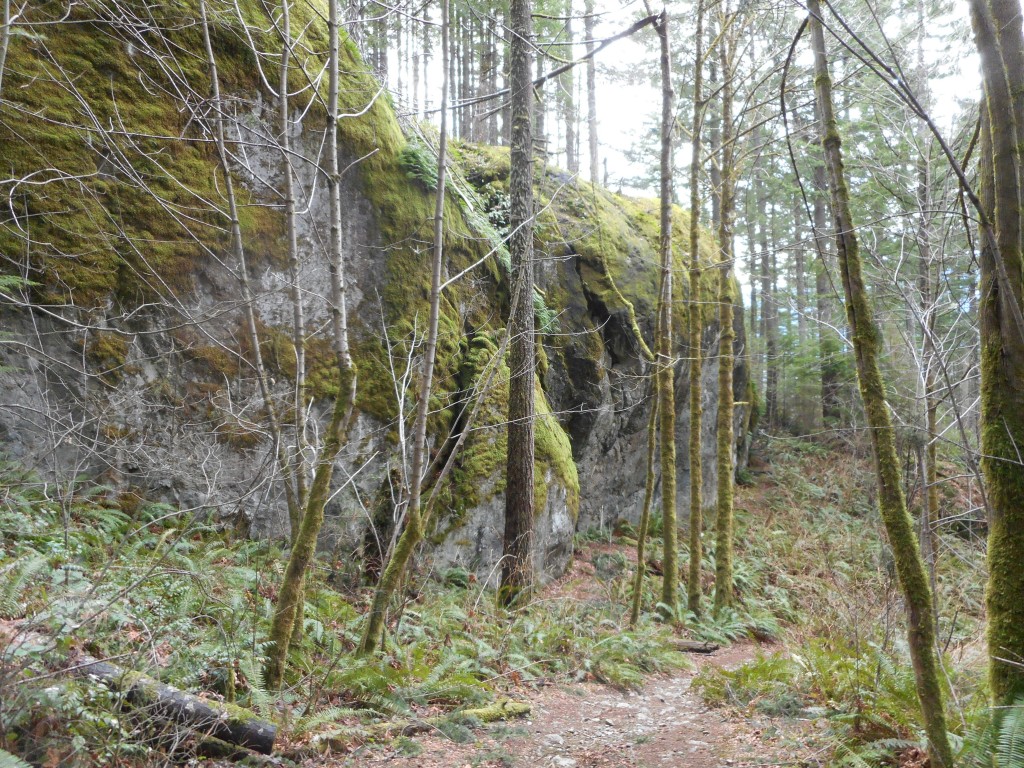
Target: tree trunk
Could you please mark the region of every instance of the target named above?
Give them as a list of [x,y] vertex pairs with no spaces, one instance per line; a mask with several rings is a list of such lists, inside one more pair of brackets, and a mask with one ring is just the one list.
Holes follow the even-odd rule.
[[[932,171],[930,154],[931,138],[926,124],[920,120],[917,129],[919,152],[917,163],[917,202],[918,224],[916,232],[918,251],[918,284],[920,324],[922,328],[921,356],[923,369],[920,378],[924,408],[924,448],[921,458],[922,505],[921,536],[931,584],[935,619],[937,626],[939,619],[936,573],[936,552],[934,528],[937,522],[939,505],[937,461],[938,434],[937,425],[938,398],[936,394],[936,368],[938,364],[933,338],[935,327],[935,309],[932,270]],[[929,100],[928,83],[924,46],[926,31],[924,1],[916,0],[917,19],[916,86],[922,106],[927,109]]]
[[[430,32],[432,28],[431,24],[424,24],[422,31],[422,73],[423,107],[424,113],[429,115],[432,107],[430,99],[431,89],[431,82],[430,78],[431,68],[431,53],[432,49]],[[426,6],[424,10],[425,15],[429,18],[429,6]]]
[[[560,102],[565,133],[566,169],[571,175],[579,172],[579,162],[577,132],[577,124],[578,120],[575,97],[575,79],[573,69],[568,69],[560,78],[559,88]],[[565,28],[566,43],[564,48],[566,61],[574,61],[573,51],[574,33],[572,25],[572,0],[566,0],[565,11],[566,15]]]
[[346,293],[344,282],[344,261],[341,239],[341,208],[338,130],[337,126],[340,80],[340,0],[329,0],[329,74],[327,112],[328,153],[327,168],[331,217],[330,232],[331,313],[335,352],[337,359],[339,387],[332,414],[314,470],[313,479],[298,533],[295,537],[279,593],[269,637],[271,644],[264,672],[267,688],[280,688],[288,651],[295,625],[299,621],[306,570],[313,559],[333,476],[334,463],[344,442],[355,406],[357,371],[351,356],[348,337]]
[[702,486],[702,388],[701,384],[702,364],[702,271],[699,252],[700,220],[701,205],[699,184],[702,146],[701,137],[704,105],[703,86],[703,31],[704,9],[702,0],[698,0],[696,21],[693,95],[692,146],[690,176],[690,226],[689,230],[690,262],[689,272],[690,296],[688,311],[689,393],[690,422],[689,449],[690,488],[689,497],[689,562],[687,584],[687,604],[689,612],[698,617],[701,613],[701,589],[700,576],[703,551],[702,543],[703,511]]
[[[638,622],[642,603],[643,581],[646,569],[645,554],[647,537],[649,528],[651,505],[656,482],[655,461],[655,453],[657,444],[658,407],[657,398],[654,398],[648,424],[648,433],[646,473],[644,502],[640,518],[637,542],[637,569],[634,580],[630,620],[630,626],[634,626]],[[655,391],[657,386],[655,381]]]
[[285,214],[287,234],[290,300],[292,304],[292,341],[295,357],[295,379],[293,395],[294,425],[296,446],[294,456],[290,463],[295,481],[295,500],[291,531],[292,542],[297,534],[301,516],[299,512],[305,504],[307,492],[305,454],[307,446],[307,435],[305,413],[306,391],[305,381],[306,377],[304,312],[300,284],[294,166],[290,138],[289,72],[292,49],[289,1],[281,3],[280,33],[282,38],[282,54],[279,75],[278,111],[282,165],[284,180]]
[[801,351],[803,351],[808,338],[806,311],[807,303],[806,299],[807,295],[805,253],[804,246],[802,240],[803,235],[802,231],[803,211],[799,194],[794,194],[792,199],[793,221],[793,267],[795,274],[795,304],[797,316],[798,339]]
[[662,485],[663,535],[663,581],[661,601],[663,614],[673,615],[677,608],[679,571],[677,563],[676,460],[673,333],[673,272],[671,203],[672,199],[674,96],[671,79],[671,64],[669,38],[669,16],[663,11],[655,25],[659,37],[661,54],[662,103],[660,177],[660,235],[661,287],[659,313],[659,337],[657,341],[657,372],[661,444],[660,450]]
[[[536,103],[535,108],[532,140],[534,141],[536,154],[543,162],[547,162],[548,154],[548,142],[546,132],[546,126],[547,98],[545,89],[543,85],[536,89]],[[538,55],[536,65],[536,74],[538,81],[544,76],[544,58]],[[510,86],[514,88],[513,77],[511,69],[512,65],[510,61]],[[514,124],[515,120],[514,115],[510,114],[509,121]],[[510,58],[514,55],[510,52]]]
[[75,676],[94,678],[110,689],[124,694],[127,701],[133,706],[159,718],[173,722],[215,738],[253,750],[262,754],[271,754],[278,726],[259,718],[249,710],[230,704],[211,701],[181,690],[144,675],[86,656],[84,663],[77,664],[74,669]]
[[532,585],[532,566],[531,561],[534,509],[534,464],[535,442],[534,430],[535,366],[534,313],[532,299],[533,283],[533,255],[532,72],[532,25],[530,0],[511,0],[510,23],[512,37],[510,71],[512,132],[510,178],[510,234],[509,245],[512,262],[512,281],[521,298],[515,305],[508,325],[511,338],[507,455],[506,496],[500,600],[504,606],[511,606]]
[[[756,278],[758,266],[758,249],[756,231],[755,198],[753,186],[748,183],[745,193],[745,219],[748,260],[747,269],[750,285],[750,300],[748,314],[750,333],[748,340],[748,347],[754,347],[760,331],[758,320],[759,316],[758,282]],[[753,174],[755,178],[759,174],[760,156],[754,160]],[[760,373],[752,371],[751,378],[755,381],[760,382]],[[756,351],[751,350],[750,355],[752,362],[756,363]]]
[[984,88],[981,153],[982,204],[995,236],[983,238],[980,281],[981,384],[981,428],[982,462],[989,500],[988,579],[987,594],[990,685],[994,706],[1011,706],[1024,692],[1024,567],[1024,469],[1021,465],[1021,447],[1024,443],[1024,339],[1020,325],[1024,260],[1022,213],[1024,164],[1020,156],[1020,143],[1024,130],[1024,44],[1019,3],[1008,0],[971,0],[972,23],[981,60]]
[[[484,81],[487,94],[499,91],[498,78],[497,22],[493,13],[487,16],[486,26],[485,57],[482,65],[485,69]],[[497,110],[491,108],[487,110],[485,139],[486,143],[493,146],[499,143]]]
[[[733,498],[735,445],[733,421],[734,409],[733,377],[734,357],[733,347],[734,337],[733,253],[734,181],[734,146],[732,133],[733,37],[726,31],[719,43],[719,54],[722,71],[720,223],[718,233],[720,252],[719,315],[720,337],[718,382],[717,449],[717,501],[714,608],[716,615],[733,602]],[[729,26],[723,15],[722,30],[728,30]]]
[[[714,105],[709,105],[708,115],[707,113],[710,164],[711,218],[712,231],[717,232],[720,226],[721,206],[721,170],[717,160],[720,150],[720,120]],[[718,81],[717,72],[717,64],[714,56],[710,56],[708,64],[709,85],[708,89],[709,93],[716,93]],[[709,31],[709,35],[713,40],[715,33],[713,22]]]
[[946,728],[939,674],[930,588],[904,495],[894,430],[885,397],[885,388],[878,364],[879,333],[874,321],[863,278],[855,227],[850,209],[841,149],[841,142],[833,109],[831,81],[829,76],[819,0],[808,0],[809,24],[814,51],[815,88],[824,127],[823,146],[832,199],[837,249],[856,357],[859,383],[874,450],[881,516],[887,531],[908,614],[908,642],[932,762],[940,768],[952,768],[953,758]]
[[[840,420],[840,385],[841,353],[840,344],[833,326],[835,321],[832,302],[833,287],[829,266],[829,246],[827,240],[827,193],[826,170],[823,162],[816,162],[813,172],[814,190],[813,212],[816,247],[818,257],[815,271],[818,330],[820,376],[821,382],[822,422],[825,428],[837,426]],[[825,135],[822,128],[821,139]]]
[[597,104],[596,95],[596,63],[593,57],[595,47],[594,38],[595,27],[594,20],[594,0],[585,0],[585,23],[586,51],[588,57],[586,67],[586,74],[588,109],[588,138],[590,179],[593,184],[599,183],[599,158]]
[[[425,521],[421,509],[421,502],[427,454],[427,425],[436,355],[439,321],[443,258],[443,221],[446,181],[447,147],[447,109],[449,98],[449,82],[445,77],[442,82],[437,181],[435,193],[432,268],[427,336],[425,342],[413,437],[411,465],[403,495],[406,499],[405,524],[391,557],[379,580],[358,650],[360,654],[370,654],[379,649],[382,642],[387,607],[397,588],[416,547],[424,535]],[[449,0],[441,0],[441,13],[442,61],[446,61],[449,55]]]
[[777,297],[774,290],[774,252],[768,235],[769,227],[769,206],[763,181],[759,179],[755,183],[757,210],[760,218],[759,233],[759,249],[761,253],[761,300],[764,347],[765,391],[765,423],[768,428],[773,429],[779,426],[780,418],[779,385],[778,314]]

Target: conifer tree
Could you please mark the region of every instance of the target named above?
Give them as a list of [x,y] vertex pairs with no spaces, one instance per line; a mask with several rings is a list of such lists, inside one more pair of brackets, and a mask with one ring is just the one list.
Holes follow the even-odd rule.
[[[506,606],[512,605],[523,591],[528,590],[532,580],[531,555],[534,511],[534,458],[535,348],[533,303],[523,299],[515,305],[507,327],[511,338],[509,361],[510,373],[508,417],[506,497],[500,600]],[[511,233],[508,244],[512,260],[512,281],[521,297],[531,297],[533,289],[533,230],[532,99],[532,26],[530,0],[512,0],[510,11],[511,45],[510,64],[511,132],[510,201],[509,218]]]

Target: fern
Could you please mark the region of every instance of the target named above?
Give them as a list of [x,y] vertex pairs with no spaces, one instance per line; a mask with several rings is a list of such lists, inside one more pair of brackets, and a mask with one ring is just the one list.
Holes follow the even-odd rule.
[[18,757],[10,753],[0,749],[0,768],[33,768],[30,764]]
[[0,618],[13,619],[21,616],[24,608],[20,600],[23,591],[36,575],[48,565],[44,556],[33,553],[13,563],[0,574]]
[[1024,768],[1024,697],[1020,697],[1015,702],[1013,706],[1003,711],[999,719],[998,736],[996,742],[996,763],[1002,768]]
[[[362,713],[358,710],[346,707],[331,707],[309,716],[299,718],[292,730],[292,735],[296,737],[302,737],[320,729],[324,726],[329,724],[343,728],[337,721],[347,718],[360,717]],[[329,735],[334,736],[338,734],[332,729]]]
[[428,190],[436,189],[438,181],[438,163],[430,149],[418,139],[408,142],[400,152],[398,158],[398,163],[410,179],[417,180],[424,184]]

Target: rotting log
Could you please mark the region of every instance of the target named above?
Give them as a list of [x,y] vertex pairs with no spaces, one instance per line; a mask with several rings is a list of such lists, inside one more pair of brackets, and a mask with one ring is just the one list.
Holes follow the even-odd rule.
[[[434,730],[446,722],[457,720],[473,720],[486,723],[508,720],[529,715],[533,706],[528,702],[515,701],[507,698],[503,698],[485,707],[467,709],[438,716],[421,719],[405,719],[380,723],[371,726],[354,738],[369,740],[380,740],[400,736],[410,736]],[[290,758],[299,760],[333,750],[343,751],[351,746],[353,737],[346,737],[327,736],[315,738],[312,743],[286,754]]]
[[518,702],[507,698],[503,698],[487,706],[462,710],[445,715],[422,719],[384,723],[375,726],[370,732],[377,737],[397,733],[408,736],[436,729],[441,724],[452,719],[461,720],[474,720],[486,723],[501,721],[525,716],[531,712],[533,706],[527,702]]
[[86,657],[70,671],[77,676],[92,678],[111,689],[122,693],[128,703],[135,707],[146,707],[158,717],[206,734],[217,739],[264,754],[271,754],[278,726],[259,718],[249,710],[231,704],[207,700],[137,672],[127,670],[105,661]]
[[680,652],[693,653],[712,653],[720,649],[719,644],[704,641],[682,640],[673,640],[669,643],[673,649]]

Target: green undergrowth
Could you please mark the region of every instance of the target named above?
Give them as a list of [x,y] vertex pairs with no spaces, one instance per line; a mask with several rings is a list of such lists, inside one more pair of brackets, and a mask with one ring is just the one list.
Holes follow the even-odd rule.
[[271,544],[241,540],[205,519],[182,514],[173,508],[82,484],[67,494],[7,465],[0,474],[0,639],[27,630],[27,642],[0,641],[0,750],[65,766],[163,764],[171,747],[186,755],[196,746],[193,737],[125,707],[119,696],[98,684],[59,673],[83,651],[187,690],[236,703],[280,724],[293,745],[355,743],[379,735],[378,723],[408,718],[456,712],[509,694],[528,699],[530,685],[559,681],[594,680],[625,688],[639,686],[647,674],[675,669],[688,663],[666,643],[670,630],[647,621],[633,630],[626,629],[623,605],[610,600],[541,599],[512,614],[496,607],[494,595],[467,572],[453,569],[443,579],[409,587],[391,619],[382,656],[360,659],[353,654],[369,595],[365,588],[344,587],[343,564],[324,561],[308,577],[303,638],[292,647],[285,692],[273,696],[260,685],[264,646],[283,565],[282,553]]
[[[874,487],[867,445],[858,444],[832,448],[810,442],[780,438],[763,448],[770,470],[747,478],[737,499],[737,587],[741,601],[767,606],[785,625],[781,646],[763,648],[756,658],[731,671],[708,666],[693,681],[708,704],[738,708],[752,716],[795,717],[819,722],[812,740],[835,765],[869,766],[892,765],[925,745],[906,641],[905,619],[893,561],[874,503]],[[981,740],[993,737],[988,728],[982,638],[983,549],[949,531],[940,531],[936,572],[940,608],[939,637],[943,645],[949,719],[962,764],[971,765]]]

